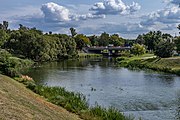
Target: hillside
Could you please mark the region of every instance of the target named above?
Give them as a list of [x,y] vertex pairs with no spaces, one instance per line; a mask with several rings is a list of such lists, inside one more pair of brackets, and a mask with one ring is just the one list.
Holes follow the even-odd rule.
[[2,119],[3,120],[32,120],[30,119],[37,120],[80,120],[77,115],[70,113],[64,109],[48,102],[43,98],[38,95],[35,94],[26,88],[21,84],[15,81],[8,77],[1,75],[0,76],[0,120]]

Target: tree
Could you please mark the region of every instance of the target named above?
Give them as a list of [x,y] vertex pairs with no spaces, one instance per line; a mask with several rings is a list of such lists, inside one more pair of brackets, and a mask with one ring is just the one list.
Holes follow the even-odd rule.
[[89,41],[89,37],[88,39],[85,35],[81,34],[78,34],[75,38],[76,43],[77,45],[77,49],[82,50],[82,48],[86,46],[91,44],[90,39]]
[[145,39],[144,41],[143,35],[138,35],[138,36],[135,42],[141,45],[144,44],[145,44]]
[[7,30],[9,25],[7,21],[3,21],[4,30]]
[[109,44],[113,44],[115,46],[120,46],[124,45],[124,39],[119,37],[119,35],[118,34],[114,34],[110,36],[109,40]]
[[141,35],[142,36],[138,36],[137,40],[136,38],[136,43],[142,44],[146,45],[148,50],[153,50],[154,51],[155,50],[155,46],[159,44],[160,42],[164,40],[164,37],[169,37],[169,34],[165,34],[165,35],[161,33],[163,32],[159,31],[150,31],[149,33]]
[[146,51],[145,46],[143,45],[138,44],[134,44],[131,49],[131,53],[135,55],[141,55],[145,53]]
[[109,44],[109,33],[108,35],[105,31],[104,34],[103,32],[99,38],[98,37],[98,42],[99,46],[108,46]]
[[3,24],[0,24],[0,29],[2,30],[6,30],[4,31],[8,30],[8,25],[9,25],[7,21],[3,21]]
[[70,28],[71,33],[72,37],[75,37],[77,34],[76,29],[74,28]]
[[9,36],[4,30],[0,29],[0,49],[4,44],[7,40],[8,40]]
[[94,35],[88,37],[90,41],[92,46],[98,46],[99,45],[98,42],[98,36]]
[[156,47],[154,52],[155,54],[156,55],[162,58],[172,57],[171,56],[173,55],[174,45],[174,44],[168,41],[163,41],[159,43]]
[[176,51],[177,49],[178,54],[180,54],[180,36],[179,36],[177,37],[176,37],[174,41],[176,46]]

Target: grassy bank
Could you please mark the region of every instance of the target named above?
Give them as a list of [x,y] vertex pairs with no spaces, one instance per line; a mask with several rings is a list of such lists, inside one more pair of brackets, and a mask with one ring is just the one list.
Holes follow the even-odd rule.
[[91,58],[102,57],[102,54],[98,54],[86,53],[78,53],[78,57],[81,58]]
[[180,75],[180,57],[161,58],[159,58],[155,56],[152,54],[146,54],[141,56],[127,57],[121,57],[117,58],[118,63],[119,65],[124,67],[133,68],[135,67],[143,69],[145,68],[163,72],[171,73],[175,74]]
[[61,107],[55,105],[49,102],[48,102],[42,97],[36,94],[30,90],[26,88],[23,84],[21,84],[10,78],[3,75],[0,75],[0,120],[80,120],[79,116],[76,115],[69,112]]
[[21,78],[16,78],[14,79],[26,85],[26,87],[30,89],[41,96],[42,96],[48,101],[56,105],[60,106],[64,108],[70,112],[74,113],[80,116],[80,118],[84,119],[85,120],[133,120],[133,117],[127,116],[129,117],[124,116],[121,112],[114,108],[105,109],[98,105],[97,105],[94,107],[90,107],[86,99],[82,94],[78,93],[71,92],[67,91],[63,88],[59,87],[51,87],[36,85],[32,79],[30,77],[26,76],[22,76]]

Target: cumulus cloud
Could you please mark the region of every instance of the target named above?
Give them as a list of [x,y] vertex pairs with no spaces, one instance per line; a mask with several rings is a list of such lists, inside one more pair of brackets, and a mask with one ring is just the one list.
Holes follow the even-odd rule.
[[173,7],[157,11],[158,12],[149,13],[151,14],[142,17],[144,20],[145,18],[145,20],[141,22],[141,24],[146,26],[153,25],[158,22],[166,24],[173,24],[180,23],[180,8],[177,6],[173,6]]
[[43,13],[46,20],[49,21],[68,21],[70,20],[69,15],[70,17],[70,13],[68,9],[64,7],[59,5],[52,2],[45,4],[42,5],[41,9]]
[[81,20],[94,19],[103,18],[106,16],[104,15],[94,15],[90,13],[85,14],[81,15],[82,14],[71,13],[69,9],[65,7],[52,2],[44,4],[43,4],[41,8],[42,11],[44,15],[45,20],[48,21],[55,21],[60,22],[75,21]]
[[112,15],[111,14],[115,15],[120,14],[131,14],[139,10],[140,10],[141,6],[137,3],[133,2],[131,5],[127,5],[123,2],[120,0],[104,0],[103,2],[99,2],[94,4],[94,5],[90,10],[95,12],[95,14],[100,15],[98,14],[103,14],[108,15],[108,14]]
[[163,0],[167,3],[170,3],[176,5],[180,5],[180,0]]

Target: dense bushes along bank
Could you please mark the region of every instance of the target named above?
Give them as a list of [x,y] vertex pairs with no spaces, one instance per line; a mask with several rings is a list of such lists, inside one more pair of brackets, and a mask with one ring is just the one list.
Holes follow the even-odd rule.
[[14,77],[20,75],[20,72],[23,70],[32,66],[34,62],[30,60],[26,59],[22,59],[15,57],[11,54],[5,50],[1,49],[0,50],[0,73],[3,74],[7,75],[11,77]]
[[124,116],[121,112],[114,108],[105,109],[98,105],[97,105],[94,107],[90,107],[87,102],[86,98],[82,94],[71,92],[66,91],[64,88],[58,87],[51,87],[36,85],[32,79],[33,78],[31,78],[27,76],[21,76],[21,78],[16,78],[14,79],[26,85],[27,88],[31,89],[31,90],[47,99],[48,101],[52,103],[63,107],[69,111],[75,113],[85,120],[132,120],[135,118],[128,116],[129,117]]
[[120,57],[116,59],[118,63],[119,66],[124,67],[133,68],[137,68],[144,69],[144,68],[162,72],[171,73],[175,74],[180,75],[180,57],[163,58],[153,57],[154,56],[149,57],[143,56],[137,56],[133,57]]

